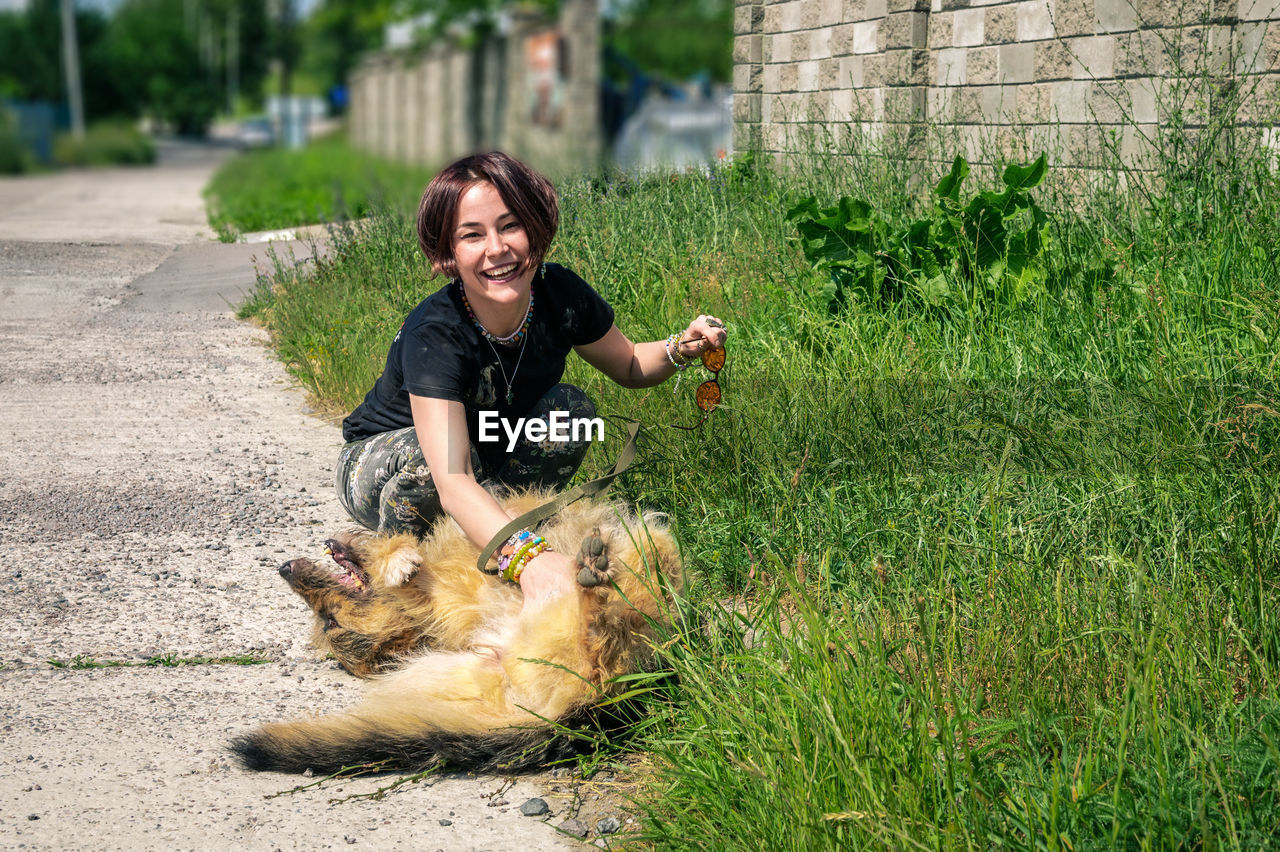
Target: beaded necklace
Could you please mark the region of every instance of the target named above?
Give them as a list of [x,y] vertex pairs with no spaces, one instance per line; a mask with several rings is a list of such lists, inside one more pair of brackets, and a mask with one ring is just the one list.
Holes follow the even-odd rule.
[[491,344],[496,343],[504,345],[511,345],[525,337],[531,322],[534,305],[534,292],[531,284],[528,307],[522,323],[514,332],[506,336],[498,336],[491,333],[477,318],[467,298],[464,286],[459,278],[458,285],[463,304],[474,325],[485,339]]

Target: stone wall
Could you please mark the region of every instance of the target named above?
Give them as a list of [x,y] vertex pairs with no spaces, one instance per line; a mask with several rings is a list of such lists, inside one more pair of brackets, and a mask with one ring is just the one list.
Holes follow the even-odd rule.
[[[596,0],[564,0],[560,21],[550,22],[536,17],[513,15],[507,32],[473,49],[440,44],[422,50],[386,52],[370,56],[351,74],[349,124],[351,141],[356,147],[396,160],[437,168],[467,153],[498,148],[517,156],[552,175],[597,163],[602,148],[599,114],[599,26]],[[529,55],[533,44],[554,48],[562,76],[553,98],[558,107],[549,119],[546,109],[535,117],[536,82],[530,70]]]
[[1220,120],[1275,142],[1280,135],[1280,0],[832,0],[738,1],[735,20],[735,145],[780,155],[807,150],[816,138],[828,151],[900,130],[913,155],[947,158],[957,150],[976,161],[1048,150],[1056,163],[1087,167],[1118,151],[1128,164],[1147,164],[1160,128],[1176,122],[1193,132]]

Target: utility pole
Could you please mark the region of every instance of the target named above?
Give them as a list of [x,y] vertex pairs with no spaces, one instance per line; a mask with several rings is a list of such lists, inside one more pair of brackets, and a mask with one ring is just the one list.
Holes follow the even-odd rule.
[[305,129],[302,124],[302,118],[298,111],[298,104],[292,96],[292,79],[294,60],[294,0],[279,0],[279,18],[278,22],[280,70],[279,84],[282,138],[286,147],[293,148],[301,147],[305,138]]
[[74,7],[74,0],[60,0],[63,43],[63,56],[72,132],[75,139],[83,139],[85,130],[82,90]]
[[225,54],[226,58],[227,95],[228,101],[227,110],[230,115],[234,116],[236,112],[239,90],[239,57],[240,49],[239,26],[239,3],[233,3],[228,12]]
[[289,98],[292,94],[292,77],[295,61],[296,48],[295,17],[294,0],[282,0],[280,25],[282,33],[282,66],[280,88],[282,97]]

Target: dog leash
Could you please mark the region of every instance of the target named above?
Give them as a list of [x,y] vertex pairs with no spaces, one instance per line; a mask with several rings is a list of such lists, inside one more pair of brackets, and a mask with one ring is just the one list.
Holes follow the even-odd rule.
[[511,534],[520,529],[533,526],[580,499],[601,494],[609,488],[615,479],[631,465],[637,453],[637,439],[640,428],[638,420],[628,423],[628,436],[627,441],[611,469],[601,477],[584,482],[561,494],[544,504],[521,515],[499,530],[480,554],[476,567],[482,572],[495,575],[499,573],[497,568],[491,568],[488,564],[492,555]]

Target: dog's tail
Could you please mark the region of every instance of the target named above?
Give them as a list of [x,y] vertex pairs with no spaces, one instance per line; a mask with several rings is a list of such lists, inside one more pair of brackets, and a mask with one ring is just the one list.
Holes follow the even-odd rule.
[[376,682],[366,701],[348,713],[268,725],[231,743],[246,767],[257,770],[335,772],[347,767],[379,763],[387,768],[420,769],[444,762],[460,768],[521,770],[575,753],[580,740],[564,723],[579,719],[600,699],[600,676],[581,639],[581,614],[576,596],[562,596],[517,620],[512,634],[497,636],[464,652],[428,652]]
[[291,723],[272,724],[232,741],[232,747],[246,769],[300,773],[310,770],[318,774],[330,774],[359,767],[416,771],[443,764],[454,768],[481,771],[523,772],[583,752],[587,741],[569,729],[540,723],[476,733],[451,732],[430,726],[430,719],[412,718],[413,723],[389,732],[386,719],[353,714]]

